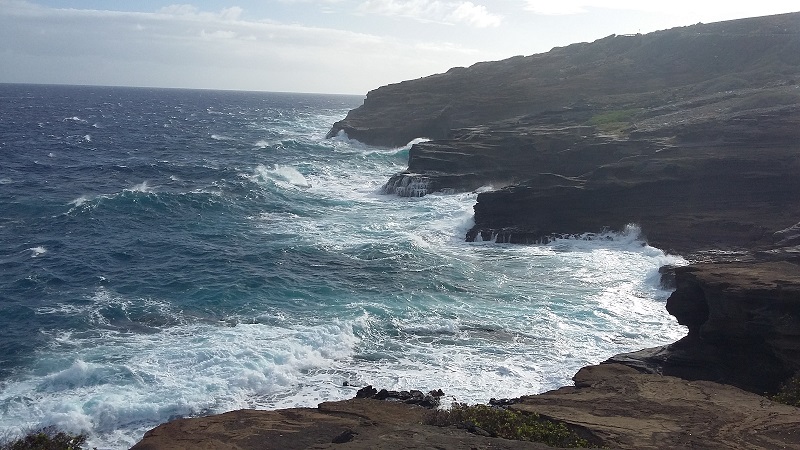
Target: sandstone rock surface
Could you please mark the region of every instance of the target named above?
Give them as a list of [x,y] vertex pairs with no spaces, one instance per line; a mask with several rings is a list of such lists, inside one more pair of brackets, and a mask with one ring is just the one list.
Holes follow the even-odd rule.
[[589,429],[610,448],[631,449],[772,449],[800,448],[800,416],[797,408],[772,402],[764,398],[733,387],[706,381],[688,381],[673,377],[640,373],[623,365],[609,364],[585,367],[574,376],[575,387],[568,387],[538,395],[525,397],[511,408],[536,413]]
[[326,449],[414,449],[495,450],[548,449],[545,445],[491,438],[472,434],[457,428],[443,428],[422,424],[428,410],[417,406],[400,403],[370,399],[354,399],[340,402],[322,403],[317,409],[305,408],[271,411],[240,410],[214,416],[176,420],[162,425],[148,432],[131,450],[201,450]]

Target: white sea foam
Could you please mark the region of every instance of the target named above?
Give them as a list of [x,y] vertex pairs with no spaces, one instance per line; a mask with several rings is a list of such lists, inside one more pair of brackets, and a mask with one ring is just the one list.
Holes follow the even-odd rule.
[[416,138],[411,141],[402,148],[410,149],[413,145],[426,142],[429,142],[431,139],[423,137],[419,137],[421,138]]
[[[72,349],[68,354],[60,353],[57,346],[50,357],[43,357],[38,368],[26,380],[7,383],[0,395],[0,400],[4,413],[0,419],[0,427],[22,431],[29,425],[52,424],[67,430],[90,432],[90,444],[103,447],[126,448],[135,443],[146,429],[173,417],[220,412],[240,408],[305,405],[320,401],[340,398],[343,394],[341,384],[317,383],[314,378],[329,379],[328,371],[352,355],[359,342],[353,331],[354,322],[332,320],[325,324],[311,325],[296,324],[289,327],[253,323],[236,325],[191,323],[164,328],[159,333],[135,334],[109,329],[101,334],[63,334],[58,337],[58,346]],[[92,302],[84,307],[57,308],[38,311],[44,314],[64,314],[84,316],[94,321],[114,307],[132,309],[145,300],[119,298],[101,290],[92,298]],[[285,393],[295,391],[302,390],[301,397],[287,397]],[[108,325],[110,318],[101,321]]]
[[36,246],[38,247],[34,247],[27,249],[30,250],[32,254],[31,256],[34,258],[38,257],[46,253],[47,251],[46,247],[40,246]]
[[307,179],[294,167],[282,165],[274,165],[271,169],[259,164],[255,170],[255,172],[251,178],[257,181],[271,181],[285,187],[291,186],[292,187],[308,188],[312,186]]
[[83,205],[87,202],[92,200],[92,197],[85,195],[83,195],[70,202],[70,204],[76,206],[74,207],[79,207]]
[[146,180],[141,183],[135,185],[128,189],[129,191],[136,192],[140,192],[144,193],[151,192],[152,188],[148,185],[148,180],[147,182]]
[[84,141],[88,142],[92,142],[91,135],[87,134],[83,136]]
[[356,139],[351,139],[348,135],[344,130],[339,130],[335,136],[331,138],[331,142],[340,143],[348,146],[355,147],[359,147],[363,148],[367,146]]

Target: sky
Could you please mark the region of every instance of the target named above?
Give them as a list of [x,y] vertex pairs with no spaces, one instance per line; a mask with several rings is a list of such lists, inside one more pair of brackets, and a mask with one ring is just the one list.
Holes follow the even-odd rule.
[[800,11],[799,0],[718,1],[692,0],[297,0],[194,0],[179,4],[173,0],[0,0],[0,83],[30,83],[165,87],[290,92],[362,94],[384,85],[444,72],[449,68],[522,55],[530,55],[577,42],[590,42],[612,34],[642,33],[698,23]]

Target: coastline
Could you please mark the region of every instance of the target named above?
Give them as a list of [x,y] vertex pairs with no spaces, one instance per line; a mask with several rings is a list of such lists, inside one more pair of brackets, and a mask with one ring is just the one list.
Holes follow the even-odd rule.
[[[668,301],[668,310],[690,328],[687,337],[671,345],[615,356],[599,365],[585,367],[573,376],[574,385],[535,395],[493,403],[520,413],[536,414],[567,426],[601,446],[624,449],[720,448],[739,449],[800,447],[800,418],[795,407],[772,402],[761,394],[797,367],[796,333],[800,319],[796,306],[800,299],[800,275],[795,264],[783,262],[696,264],[675,269],[676,290]],[[429,424],[430,406],[410,393],[358,395],[356,399],[322,403],[318,407],[271,411],[240,410],[219,415],[172,421],[150,430],[133,450],[215,448],[247,449],[254,448],[357,448],[495,448],[499,449],[552,448],[542,444],[510,440],[455,427],[440,427]],[[769,308],[755,299],[760,295],[773,295]],[[768,318],[776,321],[773,329],[763,326]],[[703,299],[692,293],[705,292]],[[784,359],[765,357],[779,355]]]
[[[505,404],[513,410],[539,414],[592,436],[596,441],[614,448],[800,448],[800,418],[795,407],[777,404],[764,397],[800,370],[800,263],[800,155],[800,58],[800,39],[774,30],[800,27],[800,13],[687,27],[639,36],[613,36],[588,44],[577,44],[540,55],[488,63],[378,89],[369,93],[364,104],[332,127],[329,137],[342,131],[367,143],[391,146],[423,135],[434,139],[411,147],[408,168],[388,181],[384,193],[418,197],[435,191],[464,192],[491,185],[496,189],[478,194],[474,225],[465,239],[525,244],[545,242],[556,235],[620,229],[630,222],[640,224],[651,245],[683,255],[693,264],[664,271],[674,275],[675,290],[666,307],[690,333],[674,344],[614,356],[600,365],[584,367],[572,378],[576,384]],[[424,425],[424,407],[364,398],[320,404],[318,408],[266,411],[237,411],[217,416],[172,421],[149,431],[135,449],[182,448],[426,448],[550,448],[539,444],[505,440],[452,428]],[[483,80],[496,73],[511,73],[506,83],[488,85]],[[420,98],[411,109],[395,98]],[[705,64],[720,55],[734,55],[715,64]],[[457,88],[470,81],[470,91]]]

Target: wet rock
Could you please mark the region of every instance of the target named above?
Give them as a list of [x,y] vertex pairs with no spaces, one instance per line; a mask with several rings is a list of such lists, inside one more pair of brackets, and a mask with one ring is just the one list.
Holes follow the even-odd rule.
[[489,405],[504,408],[512,405],[520,401],[518,400],[520,399],[509,399],[505,398],[499,399],[491,398],[489,401]]
[[665,265],[658,268],[658,272],[660,276],[659,285],[664,289],[676,289],[675,270],[676,266],[672,265]]
[[440,404],[440,398],[444,396],[444,392],[440,389],[430,391],[429,394],[425,394],[421,391],[417,390],[403,391],[392,391],[384,389],[378,390],[374,388],[370,385],[359,390],[356,395],[356,398],[367,398],[406,403],[404,404],[417,405],[429,409],[438,407]]
[[356,398],[372,398],[378,393],[377,389],[373,388],[373,386],[369,385],[358,390],[356,394]]

